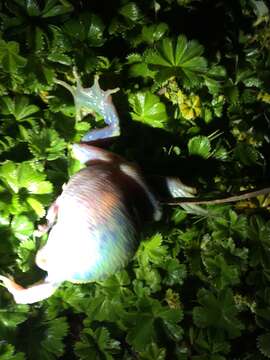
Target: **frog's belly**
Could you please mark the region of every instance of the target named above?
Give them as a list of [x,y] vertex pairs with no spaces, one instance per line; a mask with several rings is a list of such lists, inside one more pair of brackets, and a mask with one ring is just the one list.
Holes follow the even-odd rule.
[[46,247],[47,259],[48,280],[56,283],[64,281],[79,282],[87,282],[101,280],[114,273],[121,268],[124,267],[133,255],[135,251],[137,243],[137,235],[133,226],[127,219],[115,218],[105,224],[100,224],[90,230],[84,225],[70,228],[66,226],[62,227],[59,223],[52,228]]
[[138,234],[142,222],[147,218],[146,214],[153,214],[153,207],[144,189],[131,178],[120,172],[118,168],[102,164],[83,169],[72,177],[62,193],[58,202],[58,220],[51,232],[46,247],[48,246],[47,269],[50,280],[60,281],[67,280],[77,282],[85,282],[103,279],[107,276],[114,273],[120,268],[125,266],[136,250],[138,243]]

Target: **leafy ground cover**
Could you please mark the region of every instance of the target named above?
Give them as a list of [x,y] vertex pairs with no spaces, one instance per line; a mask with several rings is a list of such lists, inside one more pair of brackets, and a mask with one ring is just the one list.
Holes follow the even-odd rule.
[[[80,122],[75,121],[73,101],[67,91],[55,84],[55,78],[73,82],[72,67],[76,66],[85,86],[92,85],[94,74],[99,74],[103,89],[120,87],[121,91],[113,96],[121,119],[122,137],[112,146],[112,150],[141,165],[146,174],[177,175],[187,183],[195,186],[200,194],[216,195],[269,185],[270,121],[270,32],[269,9],[266,0],[233,0],[229,1],[195,0],[84,1],[68,0],[3,0],[0,4],[0,232],[0,273],[11,274],[22,283],[30,284],[44,276],[34,265],[35,252],[46,239],[34,239],[33,231],[51,202],[61,190],[61,186],[80,166],[71,156],[71,143],[78,142],[86,130],[103,124],[89,115]],[[178,207],[166,208],[162,222],[149,225],[135,257],[127,268],[103,282],[84,285],[65,284],[49,300],[30,306],[15,304],[5,289],[0,288],[0,359],[32,360],[73,359],[130,359],[257,360],[270,358],[270,232],[269,197],[258,198],[227,206],[209,206],[207,216],[193,217]]]

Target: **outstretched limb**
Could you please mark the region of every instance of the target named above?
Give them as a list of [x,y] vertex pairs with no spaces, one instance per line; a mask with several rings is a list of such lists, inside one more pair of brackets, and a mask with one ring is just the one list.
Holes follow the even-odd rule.
[[[172,197],[173,198],[177,198],[188,197],[192,198],[194,197],[196,193],[196,189],[188,186],[182,183],[180,179],[176,177],[166,177],[166,184],[169,192]],[[206,210],[196,204],[188,203],[185,204],[183,203],[178,204],[188,213],[197,215],[201,215],[203,216],[207,215],[207,210]]]
[[149,182],[151,186],[157,195],[160,203],[165,204],[172,202],[177,198],[178,202],[175,201],[175,205],[180,205],[188,213],[203,216],[207,215],[207,210],[204,209],[196,204],[194,204],[191,202],[182,203],[181,200],[182,198],[187,199],[185,198],[192,199],[196,199],[195,194],[196,196],[196,189],[186,185],[177,177],[153,176],[149,178]]
[[38,226],[38,229],[34,231],[34,236],[40,237],[41,236],[48,232],[52,227],[54,224],[56,220],[58,212],[58,199],[60,198],[57,198],[52,204],[49,208],[46,215],[46,223]]
[[235,195],[230,195],[212,199],[197,198],[189,197],[179,197],[171,199],[164,199],[160,202],[167,205],[181,205],[183,208],[183,205],[209,205],[222,204],[241,201],[249,199],[260,196],[268,196],[270,193],[270,187],[266,187],[261,189],[248,191],[243,191]]
[[111,95],[119,90],[119,88],[109,89],[105,91],[100,88],[99,83],[98,76],[95,76],[93,87],[87,88],[83,88],[77,73],[74,71],[74,75],[77,83],[76,88],[61,80],[55,80],[55,82],[67,88],[73,94],[76,111],[76,117],[79,121],[84,115],[96,113],[102,116],[107,126],[102,129],[98,129],[92,130],[85,135],[82,139],[83,142],[90,142],[113,137],[119,136],[120,134],[119,118],[115,107],[112,101]]
[[13,296],[16,303],[21,304],[31,304],[48,298],[55,292],[59,285],[60,284],[54,284],[45,281],[34,285],[28,288],[24,288],[12,280],[4,276],[0,276],[0,280],[7,289]]

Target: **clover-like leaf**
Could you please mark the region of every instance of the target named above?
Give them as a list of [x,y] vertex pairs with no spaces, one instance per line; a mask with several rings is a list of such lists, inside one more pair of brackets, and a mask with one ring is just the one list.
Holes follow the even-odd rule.
[[71,19],[65,23],[64,28],[64,32],[70,36],[72,40],[76,40],[83,41],[87,42],[90,46],[98,47],[103,45],[105,40],[103,34],[104,29],[105,27],[100,17],[94,14],[87,12],[79,14],[81,15],[76,19]]
[[142,39],[148,43],[151,44],[161,39],[168,30],[168,25],[165,23],[158,23],[160,24],[156,24],[148,26],[144,26],[142,30]]
[[17,121],[28,121],[31,119],[31,115],[39,111],[39,107],[35,105],[31,104],[29,104],[29,98],[25,96],[18,96],[14,99],[10,99],[12,98],[6,96],[6,97],[1,98],[1,113],[5,115],[9,115],[10,114],[14,116]]
[[20,216],[15,216],[12,220],[11,224],[11,228],[13,231],[15,236],[19,239],[23,241],[28,239],[29,236],[32,235],[34,228],[33,222],[28,218],[24,215],[18,215]]
[[[26,305],[16,305],[10,302],[8,305],[4,299],[3,294],[4,288],[0,287],[1,292],[0,295],[0,336],[1,340],[12,338],[16,331],[17,327],[25,321],[29,315],[29,307]],[[1,342],[0,340],[0,346]]]
[[135,2],[127,2],[126,4],[122,6],[119,10],[119,13],[126,18],[134,22],[139,20],[142,16],[142,14],[138,6]]
[[145,52],[145,61],[150,67],[152,69],[156,71],[155,79],[159,82],[161,82],[166,80],[173,76],[177,77],[186,86],[198,85],[201,80],[202,82],[202,76],[207,70],[207,61],[201,56],[204,50],[202,45],[201,45],[195,40],[188,41],[184,35],[180,35],[176,41],[169,38],[163,38],[158,45],[156,50],[150,49]]
[[6,341],[1,341],[0,344],[0,356],[1,360],[11,360],[9,359],[16,360],[25,360],[25,356],[22,352],[16,353],[15,350],[14,346],[5,342]]
[[188,145],[189,154],[192,155],[200,156],[205,159],[207,159],[211,154],[211,144],[209,138],[205,136],[196,136],[189,140]]
[[236,284],[239,283],[239,275],[238,270],[236,266],[227,264],[225,260],[222,255],[219,254],[214,257],[206,257],[204,261],[204,263],[208,272],[210,276],[213,280],[212,280],[216,287],[220,289],[224,289],[227,286],[231,286]]
[[165,360],[166,358],[166,349],[164,348],[159,348],[156,343],[152,343],[148,345],[145,350],[140,353],[140,359],[145,360],[153,360],[151,359],[160,360]]
[[9,42],[5,42],[4,40],[0,40],[0,67],[2,67],[6,72],[11,73],[15,73],[19,70],[18,69],[25,66],[27,62],[27,60],[19,54],[19,45],[18,43],[13,41]]
[[84,360],[93,359],[100,360],[104,359],[109,360],[113,360],[114,356],[112,355],[119,353],[120,345],[118,341],[111,338],[109,331],[104,327],[100,327],[94,331],[90,328],[85,328],[82,332],[80,337],[81,339],[75,345],[75,352],[79,359]]
[[268,358],[270,358],[270,332],[267,332],[267,333],[260,335],[257,340],[257,345],[259,349],[264,356]]
[[45,3],[45,5],[42,11],[42,17],[44,18],[53,17],[69,13],[73,10],[73,6],[69,1],[65,0],[66,1],[52,0],[47,0]]
[[29,149],[36,159],[42,160],[46,160],[51,161],[63,156],[64,151],[66,147],[65,139],[62,139],[54,129],[48,129],[44,128],[38,133],[34,131],[29,131],[28,134],[28,139],[27,137]]
[[201,306],[194,307],[193,312],[193,317],[194,321],[197,326],[202,328],[211,327],[218,331],[222,333],[225,332],[228,334],[229,338],[233,338],[238,337],[241,333],[242,328],[243,330],[243,325],[237,317],[238,313],[234,300],[232,291],[228,289],[221,291],[216,294],[207,290],[202,288],[198,292],[198,301]]
[[27,206],[28,203],[32,209],[36,212],[38,216],[43,216],[45,211],[44,206],[37,197],[39,195],[50,194],[52,191],[52,185],[49,181],[45,181],[46,175],[36,170],[31,163],[25,162],[18,164],[14,163],[10,161],[6,161],[0,168],[0,180],[10,191],[13,196],[12,200],[15,201],[14,206],[18,205],[17,210],[20,213],[20,194],[24,200],[22,206],[21,211],[26,210],[23,206]]
[[139,249],[137,252],[136,256],[142,266],[146,266],[150,262],[156,264],[160,264],[164,258],[167,254],[167,247],[164,245],[162,245],[163,239],[161,234],[157,233],[152,237],[151,238],[141,242],[140,245]]
[[19,258],[17,259],[17,263],[20,269],[24,272],[29,271],[35,262],[36,248],[36,244],[34,240],[32,239],[23,239],[23,241],[21,241],[17,250],[17,253]]
[[161,321],[167,336],[175,341],[179,341],[182,337],[182,329],[179,324],[183,317],[182,309],[172,309],[168,307],[162,306],[160,302],[149,297],[147,298],[141,298],[138,302],[136,311],[127,313],[125,318],[125,322],[128,326],[129,330],[128,331],[127,341],[138,351],[143,351],[146,346],[156,341],[158,335],[157,320]]
[[133,119],[141,122],[151,126],[160,128],[164,127],[167,119],[167,115],[165,105],[160,101],[159,97],[149,92],[144,93],[140,92],[129,96],[129,101],[131,106],[133,111],[132,111],[131,115]]
[[234,150],[234,155],[236,159],[240,161],[243,165],[250,166],[254,165],[259,163],[261,156],[260,152],[253,146],[246,144],[242,142],[243,143],[239,143]]
[[64,349],[64,344],[63,339],[68,333],[68,325],[65,317],[60,317],[51,319],[47,319],[41,316],[37,316],[37,314],[34,314],[31,319],[31,320],[27,322],[23,328],[23,332],[24,336],[20,342],[21,346],[25,351],[27,355],[27,360],[54,360],[58,358],[63,355]]

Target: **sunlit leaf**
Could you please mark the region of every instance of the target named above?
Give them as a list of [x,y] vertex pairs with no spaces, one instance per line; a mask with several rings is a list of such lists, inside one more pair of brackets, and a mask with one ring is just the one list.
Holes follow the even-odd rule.
[[165,126],[165,123],[167,119],[167,115],[165,106],[160,100],[158,96],[154,95],[149,92],[144,93],[138,93],[129,97],[130,104],[133,110],[131,114],[133,119],[149,125],[153,127],[157,127],[161,128]]
[[205,159],[206,159],[210,156],[211,152],[211,144],[209,139],[205,136],[196,136],[189,140],[188,145],[189,154],[191,155],[195,155],[200,156]]

